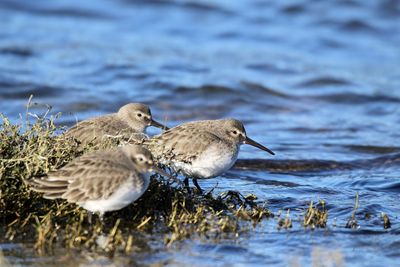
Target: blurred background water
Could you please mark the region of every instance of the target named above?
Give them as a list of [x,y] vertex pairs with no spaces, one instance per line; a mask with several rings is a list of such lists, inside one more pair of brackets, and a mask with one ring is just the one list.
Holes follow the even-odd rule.
[[[63,265],[68,266],[123,266],[135,263],[187,266],[214,266],[309,265],[318,261],[318,257],[331,258],[348,266],[400,266],[400,193],[400,147],[398,143],[400,134],[400,0],[269,1],[185,0],[46,1],[2,0],[0,6],[0,112],[17,122],[31,94],[37,104],[30,111],[42,113],[44,104],[53,106],[52,112],[63,112],[59,124],[71,126],[78,120],[115,111],[126,102],[144,102],[150,104],[155,118],[172,126],[189,120],[234,117],[244,121],[249,136],[271,148],[278,156],[272,157],[251,147],[242,147],[238,166],[221,177],[200,182],[205,189],[218,185],[218,191],[232,189],[256,194],[261,202],[266,201],[274,213],[290,209],[294,221],[311,200],[325,199],[329,210],[328,228],[321,230],[304,230],[297,221],[291,230],[277,230],[276,219],[267,220],[244,237],[219,243],[203,240],[189,240],[171,250],[158,244],[148,252],[110,259],[76,254],[62,259],[55,257],[38,257],[26,244],[0,244],[6,259],[19,266]],[[360,208],[356,214],[360,227],[355,231],[344,227],[352,212],[356,191],[360,197]],[[392,222],[392,228],[384,230],[380,212],[388,214]]]

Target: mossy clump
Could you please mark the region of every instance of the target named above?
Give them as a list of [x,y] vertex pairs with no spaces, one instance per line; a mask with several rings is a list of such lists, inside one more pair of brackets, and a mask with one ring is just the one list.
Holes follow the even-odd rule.
[[6,117],[1,115],[2,122],[0,129],[0,243],[10,240],[34,243],[37,250],[44,253],[59,245],[69,248],[77,248],[98,249],[112,253],[116,251],[128,252],[137,247],[146,247],[146,240],[156,235],[161,237],[167,245],[172,245],[175,241],[193,237],[201,237],[218,239],[228,236],[238,236],[248,223],[256,224],[263,218],[273,216],[267,208],[257,205],[255,196],[244,197],[240,193],[232,191],[216,196],[210,192],[203,195],[188,193],[186,189],[179,186],[172,186],[160,176],[153,176],[149,188],[138,201],[119,211],[106,213],[102,221],[85,210],[62,200],[44,200],[41,195],[30,190],[26,182],[33,177],[41,177],[51,170],[58,169],[73,159],[91,150],[107,148],[118,144],[117,140],[110,140],[95,146],[89,144],[83,147],[77,141],[64,137],[54,122],[55,118],[36,117],[33,123],[12,124]]

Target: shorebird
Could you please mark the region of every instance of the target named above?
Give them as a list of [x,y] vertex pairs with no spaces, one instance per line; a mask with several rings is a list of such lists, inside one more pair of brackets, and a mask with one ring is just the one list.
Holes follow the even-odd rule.
[[29,182],[31,189],[37,192],[44,193],[43,197],[47,199],[55,199],[60,198],[76,204],[93,213],[98,213],[101,219],[105,212],[117,210],[121,209],[141,197],[148,187],[150,180],[150,173],[153,171],[170,178],[175,179],[154,165],[151,154],[148,150],[138,145],[127,145],[121,147],[89,153],[77,158],[58,170],[48,173],[47,177],[39,178],[35,178]]
[[267,152],[274,155],[272,151],[248,137],[242,122],[234,119],[222,119],[218,120],[208,120],[185,123],[176,127],[170,129],[154,137],[144,141],[144,145],[150,150],[155,160],[161,164],[171,168],[178,173],[180,172],[186,176],[184,183],[188,189],[188,178],[192,178],[194,184],[201,194],[203,192],[198,184],[197,179],[205,179],[215,177],[223,173],[232,167],[236,160],[241,145],[246,144],[254,146]]
[[103,140],[103,138],[110,137],[121,137],[124,141],[137,140],[141,140],[146,138],[145,131],[148,126],[153,126],[164,129],[168,129],[167,127],[152,119],[150,108],[147,105],[139,103],[131,103],[121,107],[118,112],[85,120],[78,123],[69,129],[65,134],[65,136],[74,138],[83,144],[93,143],[97,143]]

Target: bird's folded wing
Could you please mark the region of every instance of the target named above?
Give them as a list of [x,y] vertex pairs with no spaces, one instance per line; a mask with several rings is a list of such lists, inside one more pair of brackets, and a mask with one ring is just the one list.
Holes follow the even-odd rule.
[[49,172],[47,177],[34,179],[31,183],[32,189],[35,191],[44,193],[44,197],[49,199],[62,198],[66,199],[70,202],[79,202],[91,199],[106,198],[110,196],[116,187],[132,178],[136,173],[119,153],[114,152],[104,153],[97,153],[95,152],[76,159],[60,169],[56,171]]
[[190,162],[194,160],[205,150],[212,144],[216,143],[223,142],[219,137],[207,131],[199,130],[196,128],[186,128],[180,129],[179,126],[171,130],[167,131],[162,134],[151,139],[146,143],[153,155],[157,158],[172,159],[184,162]]
[[66,137],[72,137],[84,142],[89,142],[95,139],[100,139],[104,137],[102,136],[108,135],[113,136],[122,135],[125,139],[125,136],[131,134],[131,130],[127,124],[119,120],[114,118],[115,117],[110,115],[97,118],[82,121],[77,124],[69,129],[65,134]]

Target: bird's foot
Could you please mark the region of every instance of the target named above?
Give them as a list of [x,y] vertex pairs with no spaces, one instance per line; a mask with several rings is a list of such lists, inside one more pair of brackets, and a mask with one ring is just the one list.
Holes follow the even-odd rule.
[[197,178],[194,178],[192,179],[193,183],[199,192],[201,196],[203,193],[203,191],[199,185],[197,181]]

